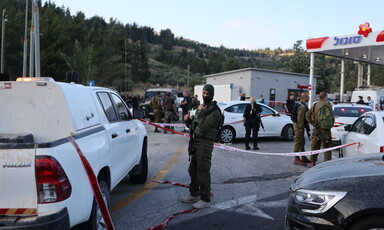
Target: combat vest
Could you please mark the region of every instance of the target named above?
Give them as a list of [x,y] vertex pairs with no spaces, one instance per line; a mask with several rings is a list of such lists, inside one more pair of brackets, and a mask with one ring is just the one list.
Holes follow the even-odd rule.
[[192,122],[192,129],[196,137],[200,137],[205,138],[211,140],[216,140],[217,136],[219,132],[221,120],[222,115],[220,109],[216,104],[212,103],[209,107],[201,111],[197,111],[195,116],[198,116],[198,113],[202,113],[205,118],[205,119],[214,120],[212,127],[211,127],[204,133],[203,134],[198,123],[198,121],[197,117],[194,118]]
[[173,99],[169,97],[166,97],[164,101],[164,107],[165,111],[173,111],[173,102],[172,104]]

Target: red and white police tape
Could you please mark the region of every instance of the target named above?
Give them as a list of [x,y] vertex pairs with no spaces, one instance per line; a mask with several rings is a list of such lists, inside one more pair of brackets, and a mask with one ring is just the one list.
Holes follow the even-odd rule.
[[[241,149],[229,146],[225,144],[218,143],[214,143],[215,147],[232,151],[249,153],[261,155],[265,155],[284,156],[307,156],[326,152],[358,144],[359,145],[358,150],[360,147],[360,142],[356,142],[354,143],[346,144],[332,147],[318,150],[314,150],[302,152],[281,153],[277,153],[259,152]],[[181,133],[161,126],[156,123],[153,123],[149,121],[142,119],[138,119],[143,122],[168,131],[187,137],[191,137],[187,134]]]
[[79,156],[83,164],[85,170],[88,176],[96,201],[101,212],[103,218],[106,225],[106,229],[109,230],[114,230],[114,228],[110,214],[102,195],[101,190],[99,186],[97,178],[91,166],[86,158],[83,154],[80,148],[72,136],[68,136],[67,138],[74,147],[78,153]]

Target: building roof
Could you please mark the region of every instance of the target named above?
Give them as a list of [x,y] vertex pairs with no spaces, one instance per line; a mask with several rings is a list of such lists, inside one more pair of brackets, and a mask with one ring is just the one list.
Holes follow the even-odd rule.
[[[213,77],[223,75],[235,73],[241,72],[252,71],[264,72],[273,73],[277,73],[289,75],[300,76],[305,77],[309,77],[309,74],[305,74],[289,72],[273,70],[264,69],[256,68],[243,68],[245,69],[241,69],[229,71],[218,73],[207,75],[203,76],[206,78],[209,77]],[[316,78],[321,77],[316,75],[315,75]]]

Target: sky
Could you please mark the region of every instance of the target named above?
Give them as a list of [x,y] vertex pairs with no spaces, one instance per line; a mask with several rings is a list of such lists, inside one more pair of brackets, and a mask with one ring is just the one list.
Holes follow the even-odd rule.
[[336,1],[332,0],[313,1],[307,0],[203,0],[107,0],[49,0],[59,6],[63,6],[70,9],[71,14],[74,15],[79,11],[83,12],[87,18],[97,15],[103,17],[107,22],[112,18],[124,24],[136,22],[139,26],[148,26],[159,32],[165,29],[170,29],[175,36],[180,36],[216,47],[223,46],[227,48],[241,49],[278,48],[287,49],[292,48],[296,41],[319,37],[357,34],[360,25],[369,22],[374,32],[384,30],[383,0],[340,0]]

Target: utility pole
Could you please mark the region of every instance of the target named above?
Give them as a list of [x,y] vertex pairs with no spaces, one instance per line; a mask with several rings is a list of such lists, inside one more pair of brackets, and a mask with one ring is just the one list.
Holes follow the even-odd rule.
[[5,24],[7,20],[6,9],[3,9],[2,14],[2,29],[1,46],[1,62],[0,67],[1,65],[0,72],[0,73],[4,73],[4,57],[5,41]]
[[127,93],[127,71],[126,67],[127,59],[127,39],[125,39],[125,50],[124,54],[125,54],[124,71],[124,75],[125,77],[124,76],[125,89],[125,93]]
[[30,55],[29,72],[29,77],[34,77],[34,42],[34,30],[35,32],[34,25],[34,0],[30,0],[32,1],[31,12],[31,20],[30,37]]
[[34,17],[35,23],[35,71],[36,77],[41,77],[40,66],[40,41],[39,36],[40,38],[39,27],[39,9],[37,3],[37,1],[35,0],[35,4],[34,6],[35,10],[34,13],[35,13]]
[[189,90],[189,74],[190,70],[190,66],[188,63],[187,72],[187,90]]
[[28,24],[27,26],[28,20],[28,0],[26,0],[26,4],[25,19],[25,31],[24,42],[23,59],[23,77],[26,77],[27,75],[27,62],[28,44]]

